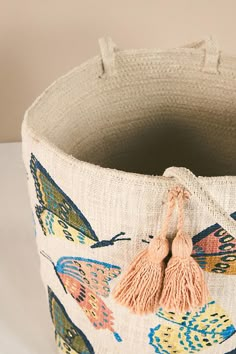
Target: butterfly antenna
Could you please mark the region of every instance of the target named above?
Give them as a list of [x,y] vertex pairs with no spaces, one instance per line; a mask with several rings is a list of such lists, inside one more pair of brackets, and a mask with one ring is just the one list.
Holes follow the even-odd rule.
[[118,238],[119,236],[124,235],[125,235],[125,232],[120,232],[120,233],[112,237],[111,241],[116,242],[116,241],[127,240],[131,240],[131,238]]
[[141,240],[141,241],[148,244],[151,242],[144,239]]
[[45,252],[44,251],[40,251],[41,256],[42,255],[50,261],[53,265],[54,266],[55,266],[53,261],[49,255]]
[[63,283],[57,271],[57,269],[53,261],[49,255],[45,252],[44,251],[40,251],[40,255],[41,254],[51,262],[54,268],[56,274],[65,292],[67,293],[67,291],[64,284]]

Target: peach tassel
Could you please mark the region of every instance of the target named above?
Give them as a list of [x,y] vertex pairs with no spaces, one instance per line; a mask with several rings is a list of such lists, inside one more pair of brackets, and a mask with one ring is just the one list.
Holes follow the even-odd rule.
[[169,243],[166,237],[167,236],[168,226],[175,204],[176,194],[174,190],[171,190],[168,195],[168,209],[164,224],[159,236],[153,239],[145,250],[141,251],[132,262],[126,272],[121,279],[121,280],[113,290],[113,298],[119,303],[129,308],[133,312],[137,314],[146,314],[155,312],[159,305],[159,301],[162,289],[165,266],[164,260],[169,252]]
[[191,238],[183,231],[184,207],[184,199],[189,199],[189,193],[185,190],[180,190],[177,198],[179,213],[178,218],[177,233],[172,243],[172,256],[168,262],[165,273],[164,283],[160,301],[160,305],[166,310],[178,313],[189,311],[202,306],[207,303],[208,297],[208,290],[204,278],[203,272],[195,260],[191,256],[193,246]]

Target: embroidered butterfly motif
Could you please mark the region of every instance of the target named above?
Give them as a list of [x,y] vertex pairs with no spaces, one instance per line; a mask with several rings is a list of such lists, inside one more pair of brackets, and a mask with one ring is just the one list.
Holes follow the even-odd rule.
[[[193,244],[193,250],[192,255],[198,263],[202,269],[208,272],[221,273],[228,275],[236,275],[236,239],[223,229],[220,225],[216,223],[200,232],[192,238]],[[231,214],[232,219],[233,217],[236,221],[236,212]],[[144,239],[143,238],[142,242],[148,243],[150,242]],[[149,235],[150,240],[155,236]]]
[[54,181],[33,154],[31,153],[30,168],[34,181],[38,200],[40,204],[35,207],[37,216],[42,229],[45,236],[57,237],[62,238],[81,245],[86,245],[92,248],[103,247],[111,245],[118,241],[129,240],[131,238],[118,238],[126,233],[122,232],[112,237],[110,240],[102,240],[100,241],[88,221],[83,214],[73,202]]
[[[193,242],[194,246],[192,255],[199,264],[201,268],[208,272],[221,273],[228,275],[236,275],[236,239],[223,229],[220,225],[216,223],[202,231],[198,234],[193,237]],[[236,219],[236,211],[230,215],[234,219]]]
[[51,258],[43,251],[40,253],[47,258],[53,264],[55,272],[61,283],[66,293],[69,293],[73,297],[84,312],[91,323],[96,329],[107,329],[111,331],[118,342],[122,341],[122,340],[118,333],[114,331],[113,326],[114,317],[112,312],[100,297],[108,297],[110,292],[109,281],[117,277],[121,272],[120,267],[106,263],[80,257],[61,257],[55,265]]
[[155,353],[164,354],[183,354],[181,353],[193,354],[210,347],[223,342],[233,335],[234,335],[236,331],[232,322],[222,308],[213,301],[211,301],[196,312],[187,312],[183,315],[176,314],[172,312],[164,312],[161,308],[157,314],[158,317],[167,321],[167,324],[160,324],[155,327],[150,329],[149,338],[149,343],[155,348]]
[[65,354],[95,354],[92,346],[83,332],[77,327],[75,325],[71,320],[65,310],[65,309],[50,287],[48,287],[49,306],[51,315],[52,321],[55,327],[55,337],[56,343],[61,352]]

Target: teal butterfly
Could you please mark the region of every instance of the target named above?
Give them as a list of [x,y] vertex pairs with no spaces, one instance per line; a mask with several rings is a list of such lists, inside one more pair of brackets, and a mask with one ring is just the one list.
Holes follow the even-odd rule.
[[88,221],[83,214],[73,202],[54,181],[46,170],[40,163],[32,153],[31,155],[30,168],[34,181],[38,200],[41,205],[36,205],[36,213],[40,224],[44,234],[46,236],[56,237],[69,240],[70,241],[82,245],[86,245],[92,248],[103,247],[111,245],[118,241],[129,240],[131,238],[118,238],[126,233],[122,232],[112,237],[110,240],[102,240],[100,241]]
[[56,343],[61,352],[65,354],[95,354],[92,346],[85,335],[71,320],[66,312],[64,307],[49,286],[48,289],[49,305],[52,321],[55,327],[55,337]]

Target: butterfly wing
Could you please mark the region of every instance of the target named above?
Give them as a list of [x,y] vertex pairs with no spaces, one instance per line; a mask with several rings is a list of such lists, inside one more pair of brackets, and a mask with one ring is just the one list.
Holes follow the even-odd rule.
[[187,353],[189,352],[184,349],[186,345],[182,345],[179,343],[180,341],[178,330],[172,326],[163,325],[159,324],[155,328],[151,328],[148,337],[149,335],[149,344],[154,347],[155,351],[155,353],[164,354],[178,354]]
[[67,284],[69,291],[72,296],[77,302],[86,315],[87,317],[96,329],[107,329],[114,332],[113,327],[113,320],[114,320],[112,312],[97,294],[87,287],[80,283],[77,283],[77,288],[70,284],[70,279],[65,279],[68,280]]
[[[226,274],[236,275],[236,239],[232,236],[218,224],[214,224],[193,237],[193,251],[192,255],[199,264],[201,268],[208,272],[221,273]],[[236,212],[231,214],[232,218],[236,219]]]
[[66,312],[65,309],[51,289],[48,286],[48,292],[50,312],[53,323],[55,327],[55,334],[56,342],[58,347],[63,353],[68,354],[66,353],[75,354],[94,354],[94,350],[93,350],[92,346],[83,332],[77,327],[73,323]]
[[181,315],[170,312],[166,312],[160,309],[157,316],[167,321],[168,325],[160,325],[150,330],[149,337],[151,345],[155,347],[157,353],[189,353],[191,354],[208,348],[218,343],[222,343],[230,337],[236,332],[234,325],[223,309],[213,301],[211,301],[197,312],[187,312]]
[[73,202],[62,190],[55,182],[33,154],[31,154],[30,167],[36,190],[38,200],[40,205],[36,207],[36,213],[45,236],[54,236],[67,239],[73,242],[89,245],[96,243],[98,239],[89,222],[78,208]]
[[82,283],[97,294],[104,297],[108,297],[110,292],[109,281],[117,277],[121,272],[120,267],[103,262],[95,260],[78,257],[61,257],[58,261],[56,267],[58,273],[65,287],[72,286],[76,288],[78,285],[78,283]]
[[114,320],[112,312],[106,305],[100,296],[108,297],[110,292],[109,281],[119,275],[121,271],[119,267],[107,263],[79,257],[62,257],[57,261],[56,270],[58,275],[65,288],[72,296],[74,298],[85,313],[87,317],[96,329],[108,329],[113,332],[115,337],[119,342],[121,339],[117,333],[113,329]]

